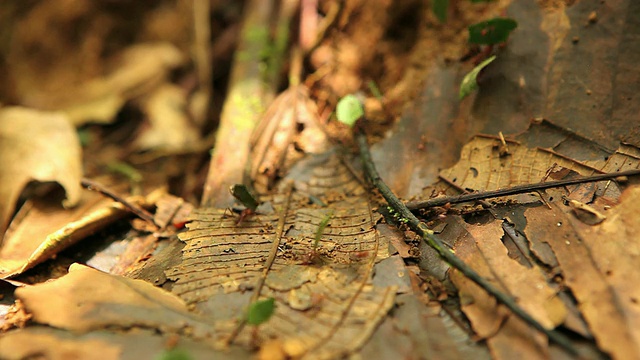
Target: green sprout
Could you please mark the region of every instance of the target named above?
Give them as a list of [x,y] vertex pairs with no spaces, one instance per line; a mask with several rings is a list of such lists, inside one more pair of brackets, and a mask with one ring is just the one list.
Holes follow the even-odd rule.
[[478,89],[477,77],[481,70],[485,68],[489,64],[495,60],[496,56],[495,55],[485,60],[464,76],[460,86],[459,97],[461,100],[470,94],[474,91]]
[[383,97],[382,93],[376,83],[372,80],[369,80],[367,84],[370,91],[379,101],[383,101]]
[[257,326],[269,320],[273,314],[275,309],[275,298],[268,298],[266,299],[257,301],[251,304],[247,312],[246,319],[247,323],[251,325]]
[[364,109],[362,104],[358,98],[354,94],[350,94],[345,96],[339,100],[336,109],[337,120],[351,127],[353,127],[358,119],[364,116]]
[[433,0],[431,1],[432,11],[437,18],[442,23],[446,22],[447,18],[447,14],[449,5],[449,0]]
[[156,360],[190,360],[194,358],[186,351],[186,350],[178,348],[174,348],[172,349],[166,350],[156,357]]
[[325,215],[321,221],[315,234],[315,237],[313,245],[314,252],[317,248],[325,228],[326,228],[333,214],[333,212],[331,211]]
[[125,176],[127,179],[133,183],[138,183],[142,181],[143,177],[141,173],[135,168],[127,163],[119,161],[114,161],[116,162],[111,162],[107,164],[107,170],[114,173]]

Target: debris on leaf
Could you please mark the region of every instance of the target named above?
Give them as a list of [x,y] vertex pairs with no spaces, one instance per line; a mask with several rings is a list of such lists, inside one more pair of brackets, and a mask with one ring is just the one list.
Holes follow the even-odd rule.
[[462,81],[460,86],[459,97],[461,100],[470,94],[474,91],[478,89],[477,78],[478,74],[488,65],[495,60],[496,56],[494,55],[484,61],[478,65],[465,76]]

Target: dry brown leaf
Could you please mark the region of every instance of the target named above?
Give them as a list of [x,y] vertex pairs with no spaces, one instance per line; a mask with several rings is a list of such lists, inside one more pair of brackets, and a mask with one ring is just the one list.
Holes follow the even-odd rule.
[[[485,190],[493,190],[517,185],[541,182],[548,171],[554,164],[577,172],[583,175],[590,175],[598,171],[596,168],[560,155],[550,150],[538,148],[531,148],[515,143],[508,143],[512,155],[502,158],[499,153],[500,139],[486,136],[476,136],[468,143],[462,149],[458,163],[452,167],[442,171],[440,175],[462,189]],[[532,200],[537,201],[538,197]]]
[[[130,214],[124,206],[96,193],[83,192],[79,205],[73,209],[62,209],[57,205],[45,199],[30,201],[22,209],[20,219],[13,223],[0,249],[0,276],[4,278],[15,276],[52,257],[61,251],[112,223]],[[146,198],[136,196],[125,198],[131,203],[141,207],[148,207],[155,203],[155,199],[165,192],[160,189],[149,194]]]
[[192,150],[197,146],[200,138],[200,132],[190,120],[187,111],[187,94],[185,90],[175,85],[169,84],[164,84],[159,87],[148,94],[142,102],[142,111],[146,114],[149,124],[135,141],[136,147],[142,150],[157,149],[176,152],[181,151]]
[[[302,193],[295,190],[290,201],[285,201],[288,195],[280,193],[263,199],[271,203],[276,212],[251,216],[238,225],[236,217],[221,209],[203,209],[196,211],[194,221],[188,225],[189,231],[179,236],[186,243],[181,264],[168,270],[166,275],[175,282],[172,291],[190,303],[201,302],[217,320],[222,340],[235,328],[244,308],[249,305],[248,298],[266,272],[265,284],[260,293],[260,298],[273,297],[277,300],[275,313],[268,323],[262,326],[253,340],[280,339],[288,357],[334,358],[348,354],[362,346],[393,304],[396,288],[375,286],[371,282],[374,261],[388,257],[388,243],[374,228],[379,216],[372,213],[370,201],[366,192],[334,155],[315,161],[315,172]],[[324,229],[315,253],[312,246],[320,223],[326,216],[330,216],[328,224]],[[252,329],[244,329],[236,341],[246,346],[252,342]],[[269,268],[265,268],[265,261],[276,240],[278,245],[275,260]],[[328,205],[328,209],[309,204],[309,195],[315,195]],[[282,237],[278,238],[278,222],[281,217],[284,222]],[[225,307],[237,309],[221,310],[223,302]]]
[[[557,296],[556,291],[549,286],[543,273],[537,268],[529,268],[510,258],[502,242],[503,230],[500,222],[496,221],[484,226],[469,225],[465,227],[468,232],[467,236],[460,237],[456,243],[455,250],[458,256],[481,275],[493,281],[499,287],[514,297],[522,308],[547,328],[552,329],[564,322],[566,315],[566,310],[562,302]],[[451,276],[454,283],[458,287],[463,309],[477,334],[486,339],[489,347],[497,359],[510,359],[516,349],[534,358],[548,356],[546,339],[518,319],[510,319],[503,324],[506,316],[512,317],[501,307],[496,304],[495,299],[482,290],[476,285],[456,271]]]
[[572,215],[569,207],[553,204],[553,211],[545,208],[531,208],[525,213],[528,223],[526,230],[527,236],[546,242],[550,245],[558,260],[566,285],[571,289],[581,311],[600,348],[616,359],[626,359],[640,357],[640,332],[637,325],[640,321],[640,312],[637,304],[640,297],[640,290],[637,286],[640,281],[640,273],[637,259],[640,254],[640,243],[637,236],[639,214],[637,204],[640,199],[640,190],[633,186],[623,193],[620,204],[607,213],[607,219],[598,225],[592,226],[583,223]]
[[308,91],[305,86],[301,85],[288,89],[277,97],[270,105],[253,133],[251,141],[251,178],[257,191],[264,194],[272,189],[276,179],[287,173],[287,169],[305,153],[316,154],[325,151],[327,147],[327,137],[319,126],[318,112],[315,104],[309,97]]
[[469,334],[459,327],[439,304],[435,302],[426,305],[413,294],[404,294],[397,297],[393,317],[387,317],[384,322],[380,325],[370,340],[363,348],[359,354],[362,359],[429,359],[434,358],[446,360],[469,359],[490,359],[490,355],[485,346],[470,339]]
[[62,203],[68,207],[75,206],[80,199],[81,191],[80,181],[82,176],[81,150],[80,143],[75,130],[71,125],[68,118],[60,113],[42,112],[19,107],[8,107],[0,110],[0,162],[2,166],[0,170],[0,234],[0,241],[12,216],[18,199],[24,188],[30,181],[51,182],[57,182],[66,190],[66,200]]
[[174,295],[141,280],[136,280],[107,274],[79,264],[72,264],[68,274],[58,279],[45,283],[17,288],[14,295],[23,302],[26,309],[32,314],[34,322],[72,331],[84,332],[108,327],[125,328],[136,326],[155,329],[162,332],[187,332],[197,338],[204,338],[214,335],[214,328],[189,312],[184,302]]
[[0,357],[7,359],[22,359],[38,357],[42,356],[48,359],[54,360],[77,359],[116,360],[121,358],[121,350],[119,346],[94,338],[81,339],[66,337],[55,336],[55,329],[37,328],[29,328],[11,332],[0,337]]
[[76,332],[67,331],[44,326],[31,326],[27,328],[5,333],[0,337],[0,358],[12,360],[38,358],[57,360],[82,359],[109,360],[126,360],[159,359],[166,355],[168,350],[175,349],[195,360],[223,359],[246,360],[253,359],[247,351],[237,348],[224,352],[213,349],[207,345],[176,334],[161,335],[151,330],[135,329],[125,332],[116,332],[104,330],[80,334]]
[[[20,269],[30,267],[36,263],[29,264],[31,259],[39,262],[56,253],[58,249],[53,249],[42,258],[32,257],[43,244],[49,243],[50,247],[54,247],[52,242],[46,239],[58,230],[67,228],[66,232],[72,239],[78,224],[72,223],[85,214],[112,202],[96,193],[83,192],[78,206],[71,209],[63,209],[59,204],[47,199],[35,199],[27,202],[21,210],[18,218],[13,221],[0,250],[0,276],[6,277],[21,273]],[[75,237],[81,237],[93,232],[92,228],[80,235]],[[63,248],[70,245],[73,241],[63,244]]]
[[91,121],[95,121],[108,123],[114,120],[117,113],[125,102],[147,93],[166,81],[169,71],[183,64],[185,59],[181,52],[174,46],[168,43],[142,43],[130,47],[114,58],[114,71],[103,77],[94,79],[86,82],[77,91],[59,95],[64,97],[58,100],[55,108],[66,112],[76,126]]

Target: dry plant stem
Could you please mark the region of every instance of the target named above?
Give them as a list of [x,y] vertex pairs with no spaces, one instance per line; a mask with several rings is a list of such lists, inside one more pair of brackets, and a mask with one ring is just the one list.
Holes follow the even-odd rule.
[[411,210],[415,210],[424,209],[436,206],[442,206],[448,203],[453,204],[486,199],[530,192],[552,188],[584,183],[594,182],[613,179],[620,177],[627,176],[627,177],[640,175],[640,168],[632,170],[596,175],[573,179],[562,180],[531,184],[520,185],[507,188],[453,196],[440,197],[423,201],[414,201],[406,203],[406,207]]
[[110,198],[119,203],[120,203],[133,213],[142,219],[157,227],[154,221],[153,215],[141,207],[131,203],[124,198],[118,195],[104,186],[84,177],[81,181],[81,185],[87,189],[90,190],[96,191]]
[[244,167],[249,155],[251,134],[273,96],[270,85],[265,84],[262,56],[268,51],[270,42],[269,35],[269,27],[274,9],[274,0],[251,0],[244,6],[245,12],[237,50],[234,56],[227,97],[223,106],[219,127],[216,134],[216,140],[204,189],[202,205],[223,208],[231,206],[235,201],[228,191],[229,186],[243,182]]
[[553,342],[557,344],[573,355],[577,355],[577,351],[573,346],[568,338],[556,331],[547,329],[543,326],[523,309],[509,296],[499,290],[487,280],[482,277],[459,258],[423,223],[413,215],[400,199],[396,197],[383,181],[377,171],[371,157],[366,136],[361,130],[356,130],[355,135],[364,169],[369,180],[380,192],[391,207],[411,229],[421,236],[428,245],[437,251],[442,258],[468,278],[477,284],[503,304],[524,321],[547,336]]

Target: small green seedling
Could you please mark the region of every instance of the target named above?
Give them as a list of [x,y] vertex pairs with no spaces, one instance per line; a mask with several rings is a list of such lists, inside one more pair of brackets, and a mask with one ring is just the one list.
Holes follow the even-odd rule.
[[517,28],[517,23],[515,20],[508,18],[495,18],[475,24],[468,27],[469,35],[469,42],[474,44],[485,45],[493,45],[505,42],[513,30]]
[[325,215],[321,221],[315,234],[315,237],[313,245],[313,251],[315,252],[319,244],[319,242],[321,238],[325,228],[326,228],[333,214],[333,212],[331,211]]
[[449,0],[433,0],[431,1],[432,11],[437,18],[442,23],[446,22],[449,4]]
[[231,186],[230,186],[229,190],[233,197],[241,203],[248,209],[254,212],[260,204],[256,199],[250,192],[246,186],[242,184],[236,184]]
[[166,350],[158,356],[157,355],[156,360],[192,360],[193,358],[186,350],[178,348],[172,348],[174,349]]
[[138,183],[142,181],[143,177],[141,173],[137,169],[130,165],[124,162],[119,161],[115,161],[107,164],[108,171],[121,175],[125,176],[130,182],[134,183]]
[[481,70],[493,61],[494,61],[496,57],[495,55],[485,60],[464,76],[460,86],[459,97],[461,100],[470,94],[474,91],[478,89],[477,77]]
[[358,98],[354,95],[350,94],[345,96],[339,100],[336,109],[337,120],[351,127],[353,127],[358,119],[364,116],[364,109],[362,104]]
[[382,93],[376,83],[373,80],[369,80],[367,84],[370,91],[379,101],[383,101],[383,97]]
[[275,298],[268,298],[266,299],[257,301],[251,304],[248,309],[247,314],[246,320],[249,325],[257,326],[268,321],[273,314],[275,309]]

